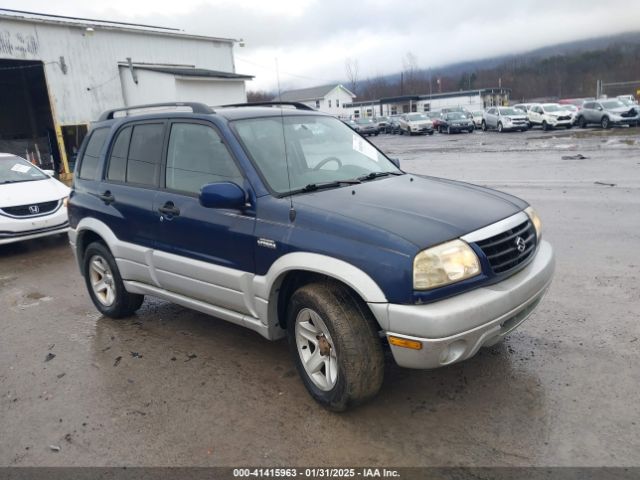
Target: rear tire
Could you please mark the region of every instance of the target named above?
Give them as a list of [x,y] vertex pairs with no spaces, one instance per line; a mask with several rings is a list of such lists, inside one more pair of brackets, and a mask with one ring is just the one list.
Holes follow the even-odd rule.
[[116,262],[108,248],[100,242],[92,242],[86,249],[83,256],[83,272],[88,292],[92,301],[100,313],[108,317],[116,319],[129,316],[139,309],[144,300],[144,296],[127,292],[118,269]]
[[584,117],[582,116],[580,116],[578,120],[578,123],[579,127],[583,129],[587,127],[587,123]]
[[287,311],[287,326],[290,349],[299,374],[312,397],[323,406],[334,411],[344,411],[350,407],[364,402],[375,396],[381,387],[384,375],[384,357],[376,321],[364,302],[348,288],[338,283],[328,281],[305,285],[297,290],[290,299]]
[[482,131],[486,132],[487,130],[487,126],[485,121],[483,119],[481,126]]

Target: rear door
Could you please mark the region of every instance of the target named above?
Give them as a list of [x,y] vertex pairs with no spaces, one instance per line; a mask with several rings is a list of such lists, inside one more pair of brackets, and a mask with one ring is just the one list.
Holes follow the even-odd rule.
[[497,123],[496,108],[490,108],[487,112],[485,121],[488,127],[495,128],[497,127]]
[[129,123],[119,128],[108,151],[100,197],[107,207],[108,217],[107,223],[121,243],[113,252],[123,279],[157,285],[152,274],[152,253],[158,233],[157,219],[154,214],[153,203],[159,184],[163,142],[167,122],[161,119],[152,121]]
[[249,279],[255,271],[254,258],[254,240],[255,216],[253,206],[242,210],[204,208],[199,201],[199,194],[202,186],[211,183],[227,181],[236,183],[247,191],[250,187],[218,131],[211,123],[181,120],[169,122],[161,185],[165,187],[158,193],[154,205],[154,215],[159,228],[157,249],[154,253],[154,264],[160,285],[167,290],[243,313],[250,313],[243,292],[247,287]]

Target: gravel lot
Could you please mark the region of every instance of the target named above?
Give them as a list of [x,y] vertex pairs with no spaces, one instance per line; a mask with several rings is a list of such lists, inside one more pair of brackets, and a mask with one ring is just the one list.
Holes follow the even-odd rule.
[[[434,371],[401,370],[388,358],[384,387],[376,400],[347,414],[334,414],[319,408],[308,395],[294,370],[285,341],[272,343],[247,330],[168,303],[148,299],[138,315],[120,322],[100,317],[91,304],[65,238],[53,238],[0,247],[0,465],[302,465],[509,465],[640,466],[640,129],[510,133],[482,133],[412,137],[381,135],[371,139],[409,172],[454,178],[501,189],[525,198],[538,209],[544,223],[544,235],[557,249],[557,272],[552,289],[535,314],[503,344],[484,350],[467,362]],[[587,159],[561,159],[581,153]]]

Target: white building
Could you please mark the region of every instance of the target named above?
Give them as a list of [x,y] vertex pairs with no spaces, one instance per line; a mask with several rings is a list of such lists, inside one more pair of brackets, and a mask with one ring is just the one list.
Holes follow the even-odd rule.
[[293,102],[299,102],[309,106],[319,111],[339,117],[344,117],[349,115],[348,111],[345,107],[346,104],[352,103],[356,96],[350,91],[342,85],[327,85],[302,89],[285,91],[273,99],[274,101]]
[[140,104],[174,101],[198,101],[212,105],[246,102],[245,81],[253,77],[235,74],[233,46],[236,40],[184,34],[173,29],[0,10],[0,141],[0,150],[25,156],[47,167],[54,160],[66,173],[91,121],[107,109]]
[[378,100],[355,102],[346,105],[347,114],[352,118],[386,116],[412,112],[422,112],[439,110],[446,108],[462,107],[470,112],[481,110],[494,105],[509,105],[510,88],[486,88],[474,90],[440,93],[428,95],[407,95],[395,97],[383,98]]

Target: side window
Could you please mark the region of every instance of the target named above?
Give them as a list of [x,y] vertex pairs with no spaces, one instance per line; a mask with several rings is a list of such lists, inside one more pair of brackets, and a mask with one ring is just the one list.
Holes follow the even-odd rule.
[[126,182],[142,185],[153,186],[157,184],[157,179],[160,165],[163,139],[164,124],[140,124],[134,125],[131,135],[126,173]]
[[316,108],[320,108],[320,100],[316,100],[315,103]]
[[203,185],[210,183],[225,181],[242,182],[242,175],[216,130],[206,125],[183,123],[174,123],[171,128],[167,157],[166,174],[166,188],[195,194],[199,193]]
[[78,177],[84,179],[95,179],[97,173],[100,153],[104,144],[110,128],[99,128],[92,132],[80,163]]
[[127,159],[132,129],[132,127],[126,127],[118,133],[111,152],[108,166],[107,179],[113,181],[124,182],[126,177],[126,173]]
[[340,106],[339,99],[336,99],[335,102],[336,103],[336,107],[339,107]]

